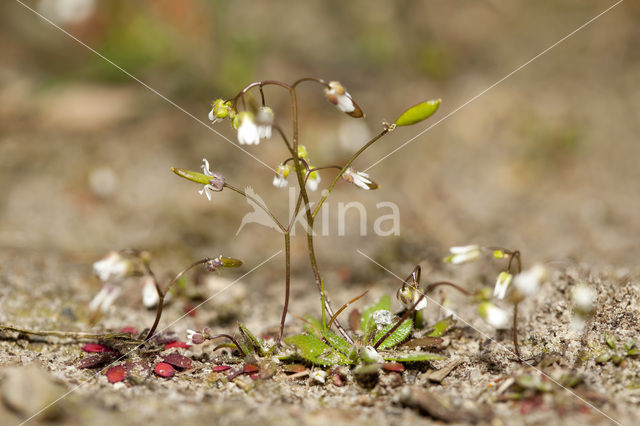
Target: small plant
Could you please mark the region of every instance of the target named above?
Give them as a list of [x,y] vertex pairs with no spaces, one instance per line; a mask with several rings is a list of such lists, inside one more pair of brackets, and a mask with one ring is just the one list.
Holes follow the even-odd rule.
[[[213,123],[228,120],[236,131],[239,144],[259,145],[261,141],[270,139],[274,133],[280,137],[287,157],[274,168],[273,185],[280,188],[289,187],[289,179],[293,174],[297,191],[297,202],[288,222],[278,219],[261,200],[248,190],[243,190],[230,184],[220,172],[212,172],[209,168],[209,162],[203,158],[202,173],[181,168],[171,168],[174,173],[190,181],[203,185],[199,192],[211,200],[211,193],[228,189],[248,199],[254,209],[262,210],[275,229],[282,233],[285,253],[284,305],[277,342],[281,341],[284,331],[284,324],[289,305],[291,270],[291,234],[299,214],[304,214],[306,220],[307,248],[311,268],[319,295],[321,307],[320,331],[323,336],[328,333],[329,318],[340,336],[351,346],[355,343],[335,315],[326,291],[316,258],[314,243],[314,226],[316,218],[326,200],[338,183],[343,180],[365,190],[375,190],[378,186],[369,175],[354,168],[353,164],[360,155],[377,141],[398,127],[411,125],[426,119],[436,112],[440,104],[440,100],[426,101],[409,108],[392,124],[383,122],[381,131],[367,142],[342,165],[312,166],[310,151],[300,142],[297,91],[298,86],[303,83],[318,84],[323,90],[324,97],[340,111],[354,118],[362,118],[365,114],[352,97],[339,82],[312,78],[302,78],[290,84],[273,80],[260,81],[249,84],[230,99],[218,99],[213,102],[209,117]],[[282,127],[272,109],[268,106],[263,88],[267,86],[275,86],[283,89],[289,94],[291,110],[291,128],[288,132]],[[309,192],[317,190],[321,179],[320,174],[333,169],[338,171],[315,205],[311,203]],[[259,91],[260,105],[254,105],[249,97],[250,91]]]
[[616,365],[622,365],[626,364],[629,357],[635,358],[640,355],[640,350],[637,346],[634,340],[629,341],[620,347],[615,337],[610,334],[606,334],[604,339],[608,348],[603,353],[596,357],[595,361],[600,364],[604,364],[610,362]]

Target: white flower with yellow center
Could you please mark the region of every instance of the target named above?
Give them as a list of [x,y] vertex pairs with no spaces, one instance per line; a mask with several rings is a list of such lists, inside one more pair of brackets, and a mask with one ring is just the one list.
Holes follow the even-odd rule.
[[280,188],[288,187],[288,179],[291,169],[290,165],[281,164],[276,167],[276,173],[273,179],[273,185]]

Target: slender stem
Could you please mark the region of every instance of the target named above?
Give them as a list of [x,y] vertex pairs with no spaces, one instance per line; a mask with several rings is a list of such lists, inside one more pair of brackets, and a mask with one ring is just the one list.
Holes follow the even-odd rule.
[[508,264],[508,271],[510,272],[513,259],[515,258],[517,260],[518,266],[517,272],[518,274],[522,272],[521,254],[519,250],[516,250],[511,253],[511,257]]
[[224,182],[224,186],[235,192],[243,196],[252,201],[266,213],[268,214],[273,221],[282,231],[282,232],[286,232],[286,229],[280,222],[271,212],[270,210],[254,197],[250,196],[244,191],[238,188],[232,186]]
[[232,98],[232,109],[236,109],[237,100],[242,96],[248,92],[251,88],[258,87],[262,88],[263,86],[270,85],[276,85],[284,88],[288,90],[292,90],[290,86],[282,82],[273,80],[266,80],[254,82],[248,85],[240,91],[237,95]]
[[277,339],[276,344],[280,343],[283,335],[286,317],[288,309],[290,293],[290,287],[291,265],[290,259],[291,255],[290,238],[289,232],[284,232],[285,250],[285,298],[280,327],[280,331]]
[[[156,289],[158,293],[158,301],[155,320],[152,326],[144,340],[148,341],[154,334],[161,318],[164,304],[164,300],[167,293],[176,282],[187,272],[198,265],[203,264],[207,262],[212,259],[206,257],[191,264],[176,275],[169,283],[166,287],[164,291],[161,290],[159,285],[156,279]],[[155,276],[147,264],[148,272],[154,277],[155,281]]]
[[519,303],[517,301],[515,304],[514,302],[513,319],[513,338],[514,350],[518,359],[519,362],[522,362],[522,360],[519,349],[517,330],[517,325],[518,307]]
[[395,325],[384,334],[372,347],[377,350],[377,349],[388,337],[394,333],[397,329],[415,310],[418,305],[426,296],[425,294],[422,294],[410,309],[405,312],[401,318],[397,321]]
[[327,327],[330,328],[335,319],[349,306],[361,298],[368,293],[367,289],[365,292],[353,299],[344,304],[331,318],[329,322]]
[[[293,135],[292,139],[293,147],[293,159],[301,195],[304,203],[308,227],[307,234],[307,238],[309,257],[317,287],[320,292],[322,306],[321,304],[323,323],[323,332],[326,328],[325,318],[327,313],[330,317],[334,315],[329,301],[324,292],[324,285],[318,267],[314,249],[313,238],[313,230],[314,218],[310,210],[307,206],[310,206],[308,196],[305,185],[305,176],[302,175],[301,162],[298,151],[298,134],[298,122],[297,101],[295,89],[291,86],[290,91],[292,110],[292,119]],[[336,327],[340,333],[349,343],[353,344],[353,340],[346,332],[339,321],[335,321]],[[294,212],[294,218],[298,213]]]
[[271,127],[276,130],[280,135],[292,156],[294,155],[293,147],[291,145],[289,141],[284,132],[280,126],[275,124]]
[[433,291],[433,290],[439,286],[449,286],[454,288],[460,292],[466,295],[471,295],[471,293],[467,290],[453,283],[445,281],[441,281],[441,282],[432,283],[426,287],[424,293],[428,294]]
[[208,340],[213,340],[219,338],[226,338],[230,340],[237,348],[243,355],[246,358],[247,354],[233,337],[227,334],[219,334],[214,336],[208,337]]
[[319,211],[321,207],[342,176],[351,165],[357,158],[360,155],[368,148],[379,139],[390,131],[392,129],[389,127],[385,127],[384,130],[374,137],[359,149],[343,167],[340,171],[335,177],[333,181],[327,190],[324,195],[317,204],[315,209],[311,215],[314,219]]
[[328,85],[323,79],[310,77],[307,77],[296,80],[290,87],[294,88],[299,84],[307,81],[316,82],[327,87],[328,87]]

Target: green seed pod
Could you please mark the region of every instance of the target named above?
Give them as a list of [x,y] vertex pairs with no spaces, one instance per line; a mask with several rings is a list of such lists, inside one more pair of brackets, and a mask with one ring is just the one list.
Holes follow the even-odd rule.
[[414,124],[424,120],[431,116],[437,111],[442,100],[440,99],[423,102],[413,106],[401,114],[394,124],[397,126],[405,126]]

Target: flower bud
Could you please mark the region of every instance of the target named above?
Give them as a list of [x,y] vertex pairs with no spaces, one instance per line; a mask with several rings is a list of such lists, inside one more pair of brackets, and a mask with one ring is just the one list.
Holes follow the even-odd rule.
[[358,105],[353,100],[350,95],[338,81],[331,81],[324,90],[324,94],[326,99],[337,107],[340,111],[344,112],[353,117],[356,118],[364,117],[364,114]]

